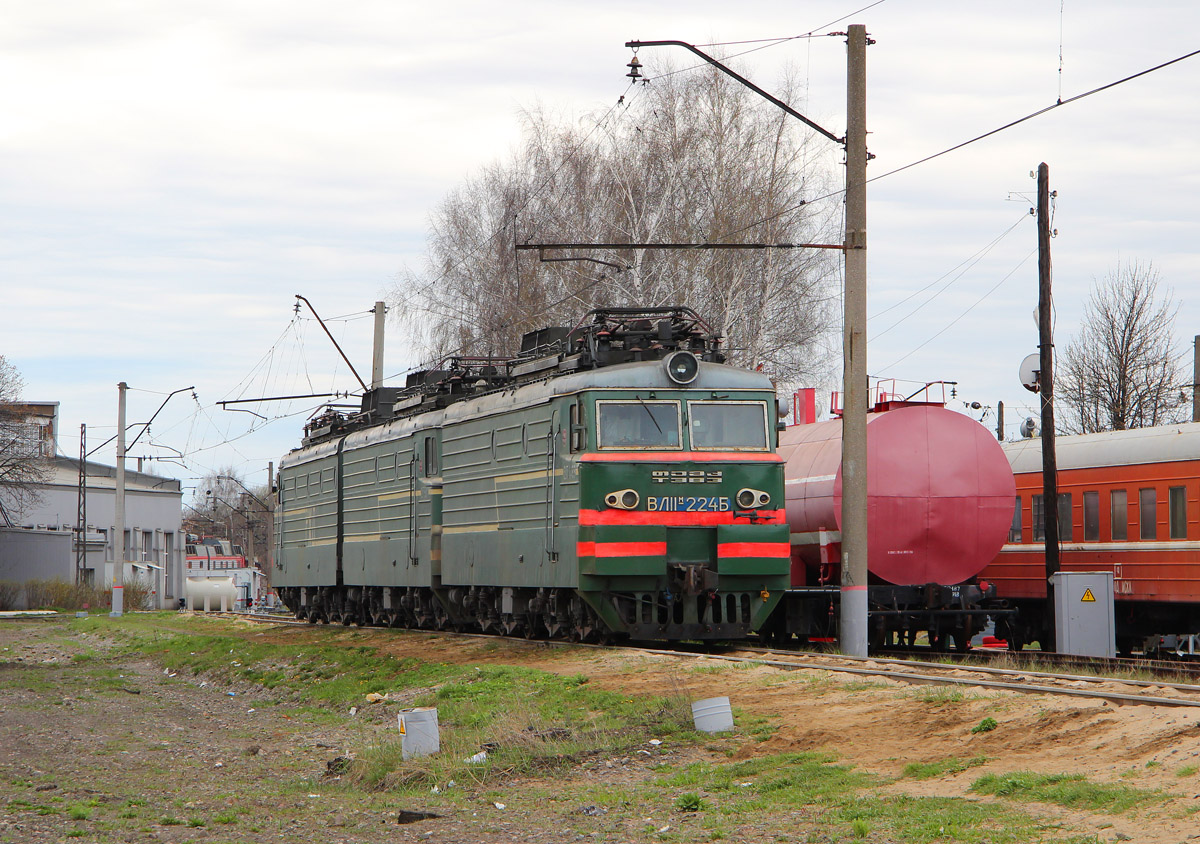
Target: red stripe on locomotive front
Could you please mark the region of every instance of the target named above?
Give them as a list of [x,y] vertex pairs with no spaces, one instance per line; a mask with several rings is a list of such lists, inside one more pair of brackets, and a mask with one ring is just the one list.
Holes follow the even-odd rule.
[[719,543],[717,547],[718,557],[750,557],[791,558],[791,544],[786,542],[729,542],[727,543]]
[[580,455],[579,462],[688,462],[692,461],[703,462],[763,462],[782,463],[784,458],[772,453],[686,451],[688,452],[635,451],[627,452],[589,453]]
[[614,558],[644,556],[664,556],[667,552],[667,543],[663,541],[616,541],[612,542],[597,542],[591,543],[594,548],[594,556],[598,558]]
[[[581,509],[579,513],[579,526],[622,525],[678,526],[708,526],[728,524],[784,524],[784,510],[739,511],[736,517],[734,511],[714,512],[661,511],[629,511],[614,509],[601,510]],[[753,517],[741,513],[754,513]]]

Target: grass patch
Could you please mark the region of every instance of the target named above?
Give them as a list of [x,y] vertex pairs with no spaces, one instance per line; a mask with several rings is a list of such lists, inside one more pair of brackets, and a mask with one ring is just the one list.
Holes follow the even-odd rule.
[[909,694],[912,698],[923,703],[933,705],[953,705],[976,699],[977,696],[967,694],[959,688],[951,686],[923,686]]
[[[166,614],[129,618],[114,628],[126,653],[152,657],[171,670],[218,683],[249,683],[290,692],[296,704],[287,713],[310,723],[342,724],[351,705],[362,707],[369,692],[403,697],[406,706],[437,707],[442,747],[438,756],[403,761],[400,737],[394,728],[365,735],[366,744],[341,778],[343,783],[369,790],[428,791],[432,784],[452,780],[474,787],[526,775],[548,773],[604,754],[626,755],[645,748],[648,738],[687,743],[701,739],[693,730],[690,702],[681,692],[633,698],[591,686],[585,674],[562,676],[525,667],[452,665],[391,656],[372,646],[354,644],[355,634],[338,631],[335,639],[311,637],[279,644],[227,630],[227,623]],[[764,739],[775,729],[763,719],[752,719],[754,735]],[[466,762],[483,750],[487,755],[479,765]]]
[[588,686],[577,679],[519,667],[491,666],[472,669],[417,700],[418,705],[437,706],[442,748],[439,755],[403,761],[399,739],[368,747],[347,773],[350,780],[374,789],[427,790],[432,783],[452,781],[480,785],[572,766],[595,756],[628,754],[643,745],[647,735],[679,741],[694,741],[689,703],[682,697],[634,699]]
[[921,780],[937,778],[945,775],[959,773],[973,767],[981,766],[987,762],[987,756],[977,756],[967,760],[955,758],[926,763],[911,763],[905,766],[903,773],[903,777]]
[[975,734],[987,732],[994,730],[998,727],[998,722],[993,718],[989,716],[984,718],[980,723],[971,729],[971,733]]
[[[697,763],[674,770],[665,767],[652,786],[668,791],[681,790],[675,806],[697,794],[705,802],[705,818],[721,836],[731,837],[721,824],[735,823],[741,817],[817,812],[826,837],[811,840],[831,841],[868,839],[923,844],[952,841],[967,844],[1020,844],[1040,838],[1041,826],[1027,816],[1001,804],[980,804],[972,801],[876,795],[873,790],[887,782],[836,763],[830,757],[818,754],[785,754],[720,765]],[[781,829],[779,840],[799,840],[794,829]]]
[[1084,776],[1076,774],[1040,774],[1028,772],[1016,772],[1007,774],[989,774],[978,779],[970,788],[972,792],[1020,800],[1051,803],[1070,808],[1112,814],[1120,814],[1136,806],[1158,803],[1167,799],[1167,795],[1157,791],[1136,788],[1122,784],[1099,784],[1089,782]]

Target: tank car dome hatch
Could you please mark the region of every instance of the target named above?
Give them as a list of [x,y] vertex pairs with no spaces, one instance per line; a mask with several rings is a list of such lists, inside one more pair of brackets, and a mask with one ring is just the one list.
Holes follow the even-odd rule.
[[673,382],[682,385],[690,384],[695,380],[699,372],[699,363],[695,355],[688,351],[676,351],[666,358],[665,366],[668,375]]
[[[1015,497],[1015,481],[1002,448],[989,431],[970,417],[935,406],[916,406],[867,415],[868,569],[872,577],[897,585],[956,584],[972,578],[992,560],[1003,545],[1011,523]],[[824,422],[790,427],[780,435],[779,453],[785,458],[786,508],[795,555],[807,566],[819,567],[818,531],[842,530],[841,419]]]

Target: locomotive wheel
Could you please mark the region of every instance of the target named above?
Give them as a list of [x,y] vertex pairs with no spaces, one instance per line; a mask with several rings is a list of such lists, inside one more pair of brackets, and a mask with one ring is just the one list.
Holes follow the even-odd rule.
[[434,625],[437,630],[445,631],[453,629],[453,625],[448,614],[441,604],[435,600],[434,605]]

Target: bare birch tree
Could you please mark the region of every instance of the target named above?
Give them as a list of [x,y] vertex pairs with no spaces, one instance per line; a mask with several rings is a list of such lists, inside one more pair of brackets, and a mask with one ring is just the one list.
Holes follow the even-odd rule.
[[6,524],[20,516],[30,506],[41,499],[41,485],[48,481],[49,473],[44,457],[39,427],[29,420],[19,404],[24,383],[17,369],[0,354],[0,524]]
[[1158,273],[1151,264],[1132,261],[1118,267],[1096,285],[1085,307],[1079,330],[1066,349],[1057,377],[1056,395],[1065,412],[1064,427],[1075,433],[1130,429],[1172,423],[1184,418],[1181,387],[1190,380],[1182,376],[1175,347],[1174,324],[1180,306],[1168,289],[1160,300]]
[[[409,276],[394,292],[393,305],[425,329],[434,356],[462,348],[473,354],[512,354],[522,333],[549,324],[571,324],[591,307],[690,305],[724,334],[731,362],[762,369],[787,384],[829,377],[837,295],[835,252],[794,249],[746,250],[591,250],[547,256],[585,260],[539,262],[535,253],[515,251],[514,243],[580,242],[711,243],[787,243],[840,240],[836,232],[839,202],[809,205],[806,201],[834,191],[829,173],[816,163],[824,150],[800,123],[710,67],[693,73],[665,73],[608,114],[574,123],[561,122],[539,109],[524,113],[524,142],[506,163],[493,165],[449,195],[432,215],[426,271]],[[796,87],[785,80],[780,97],[795,102]]]

